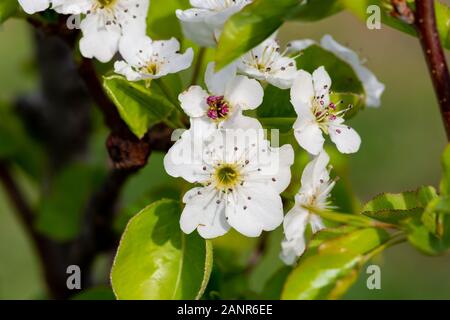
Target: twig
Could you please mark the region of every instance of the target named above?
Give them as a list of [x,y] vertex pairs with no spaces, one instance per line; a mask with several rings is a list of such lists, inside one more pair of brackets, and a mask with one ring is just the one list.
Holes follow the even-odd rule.
[[437,29],[434,0],[416,0],[415,24],[420,41],[422,46],[433,83],[438,100],[447,135],[448,140],[450,140],[450,76],[444,52]]

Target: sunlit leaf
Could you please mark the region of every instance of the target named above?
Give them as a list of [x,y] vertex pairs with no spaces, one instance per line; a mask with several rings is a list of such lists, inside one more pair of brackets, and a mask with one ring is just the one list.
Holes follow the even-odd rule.
[[247,6],[241,11],[230,18],[225,25],[224,29],[220,38],[216,55],[216,67],[219,69],[224,67],[262,42],[272,34],[282,25],[285,20],[299,4],[299,0],[254,0],[251,4]]
[[202,295],[208,282],[212,266],[212,246],[210,242],[203,239],[196,233],[187,235],[182,232],[179,225],[179,219],[181,212],[181,204],[173,200],[162,200],[152,204],[133,217],[130,221],[122,237],[114,263],[111,274],[112,283],[115,295],[120,299],[150,300],[155,299],[199,299]]
[[367,260],[366,255],[382,245],[389,239],[389,234],[383,230],[370,228],[355,231],[343,236],[321,243],[317,249],[317,252],[301,258],[297,266],[289,276],[284,287],[282,295],[282,299],[304,300],[315,299],[332,299],[339,298],[357,278],[355,274]]
[[173,111],[175,107],[173,103],[155,86],[148,88],[138,83],[128,82],[125,78],[118,76],[104,77],[104,87],[109,96],[115,104],[122,118],[126,123],[130,129],[138,138],[142,138],[149,128],[167,119]]

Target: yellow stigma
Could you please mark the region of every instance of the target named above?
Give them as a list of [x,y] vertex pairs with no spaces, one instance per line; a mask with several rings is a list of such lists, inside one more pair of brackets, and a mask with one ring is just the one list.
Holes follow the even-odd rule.
[[96,0],[101,7],[108,7],[113,5],[117,0]]
[[152,62],[143,67],[145,73],[152,75],[154,75],[158,74],[159,70],[159,65],[155,63]]
[[238,170],[237,169],[237,165],[228,164],[224,164],[216,168],[215,177],[216,183],[216,187],[223,190],[232,188],[237,184],[239,183],[240,179],[240,174]]

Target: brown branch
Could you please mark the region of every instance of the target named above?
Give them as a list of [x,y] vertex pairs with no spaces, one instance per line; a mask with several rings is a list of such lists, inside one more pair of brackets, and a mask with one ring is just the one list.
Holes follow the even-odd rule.
[[[112,163],[112,168],[102,185],[90,198],[86,206],[83,223],[80,235],[74,240],[67,243],[58,243],[37,232],[33,222],[34,214],[8,171],[6,165],[0,163],[0,179],[12,201],[37,249],[51,297],[59,299],[65,299],[75,293],[66,288],[66,267],[73,264],[80,266],[83,273],[82,282],[82,289],[88,288],[91,284],[91,266],[98,253],[109,250],[115,246],[118,240],[112,226],[121,192],[126,182],[130,176],[145,166],[152,150],[168,150],[172,143],[170,138],[173,130],[162,124],[154,127],[141,140],[136,137],[121,118],[115,106],[104,91],[92,61],[88,59],[83,59],[78,70],[79,75],[86,85],[89,94],[102,113],[106,124],[111,132],[106,144]],[[63,25],[65,16],[56,24],[47,24],[37,20],[29,20],[30,23],[44,34],[62,39],[72,48],[75,44],[79,31],[67,30]],[[54,94],[64,94],[59,91]]]
[[434,0],[416,0],[415,23],[417,31],[425,56],[438,100],[447,135],[448,140],[450,140],[450,76],[444,52],[437,29]]
[[0,182],[3,186],[7,195],[8,195],[12,205],[24,226],[27,233],[30,237],[38,253],[47,286],[51,297],[57,299],[65,299],[74,293],[67,289],[66,284],[66,269],[69,264],[67,262],[67,251],[64,245],[55,242],[36,231],[34,227],[34,220],[35,214],[27,202],[26,198],[20,189],[9,169],[8,163],[0,160]]
[[32,230],[33,226],[34,214],[21,191],[15,182],[12,176],[9,171],[8,167],[6,163],[0,160],[0,181],[9,197],[19,216],[21,221],[24,225],[27,230]]

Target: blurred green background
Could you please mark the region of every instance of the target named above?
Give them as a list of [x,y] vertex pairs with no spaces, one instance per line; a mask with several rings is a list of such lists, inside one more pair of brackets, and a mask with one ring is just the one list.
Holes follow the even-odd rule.
[[[386,86],[382,107],[378,109],[367,109],[351,121],[351,125],[362,135],[363,143],[360,152],[349,157],[351,180],[357,194],[362,200],[366,200],[383,191],[397,192],[412,189],[423,184],[437,185],[441,174],[440,155],[446,143],[444,132],[435,98],[421,50],[417,40],[383,26],[381,30],[368,30],[363,23],[347,13],[342,13],[318,23],[310,24],[291,23],[284,26],[279,35],[284,42],[295,39],[310,38],[318,40],[326,33],[330,34],[338,41],[354,49],[367,61],[367,65]],[[450,256],[434,258],[425,257],[407,245],[402,245],[389,250],[374,262],[382,267],[382,290],[369,291],[365,286],[366,276],[363,272],[358,282],[347,295],[349,299],[450,299]],[[32,299],[44,297],[44,290],[37,259],[34,255],[28,239],[13,213],[0,188],[0,299]],[[11,101],[16,95],[31,90],[36,84],[36,75],[32,73],[33,53],[31,37],[28,26],[18,21],[8,21],[0,31],[0,101]],[[128,183],[122,201],[132,203],[138,196],[134,191],[166,179],[161,164],[161,156],[152,156],[151,165]],[[157,173],[160,179],[148,178]]]

